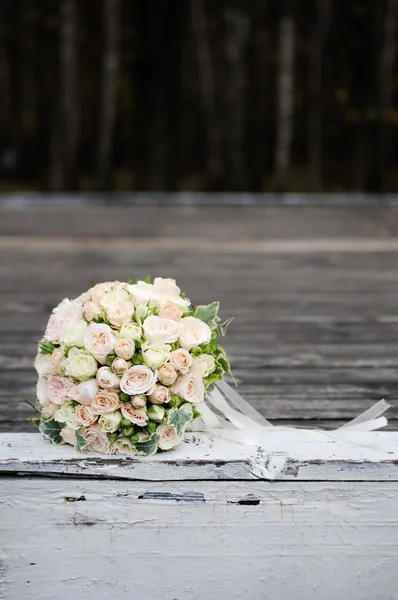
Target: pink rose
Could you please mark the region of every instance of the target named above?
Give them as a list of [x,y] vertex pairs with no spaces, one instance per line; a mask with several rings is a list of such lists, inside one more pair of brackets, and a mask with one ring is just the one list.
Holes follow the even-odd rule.
[[66,330],[77,322],[81,318],[82,308],[79,303],[65,299],[60,304],[53,312],[49,319],[44,336],[44,340],[54,343],[60,343],[60,337]]
[[136,395],[138,396],[134,396],[131,401],[133,407],[136,408],[142,408],[146,406],[146,397],[143,395]]
[[100,387],[108,389],[118,390],[120,386],[120,378],[113,372],[111,368],[103,366],[99,369],[96,375],[96,379]]
[[81,404],[87,405],[90,404],[93,399],[99,391],[99,387],[96,379],[91,379],[77,384],[70,390],[69,394],[69,398]]
[[41,411],[41,414],[43,418],[47,419],[52,418],[57,410],[59,409],[59,405],[48,402],[43,407]]
[[169,300],[161,304],[161,307],[157,315],[161,318],[169,319],[177,321],[181,318],[183,314],[183,310],[176,304]]
[[130,420],[134,424],[141,426],[145,426],[148,421],[148,417],[147,413],[146,408],[135,408],[130,404],[123,404],[121,411],[124,418]]
[[156,385],[155,389],[149,396],[150,401],[154,404],[160,404],[167,403],[170,401],[170,397],[171,395],[170,391],[167,387],[160,385]]
[[169,385],[173,384],[176,380],[178,375],[177,371],[173,366],[169,364],[164,364],[159,370],[158,374],[158,378],[161,383],[165,385]]
[[94,413],[98,415],[106,414],[114,411],[121,407],[121,403],[117,393],[110,391],[101,390],[95,397],[92,402],[91,408]]
[[61,348],[55,348],[52,353],[50,359],[50,370],[53,375],[60,375],[62,374],[62,370],[61,363],[63,361],[64,357],[64,350]]
[[205,390],[202,378],[196,373],[190,373],[185,375],[180,375],[171,389],[177,395],[188,402],[196,404],[204,400],[204,392]]
[[48,397],[49,401],[59,405],[68,400],[69,394],[75,383],[70,379],[65,377],[53,376],[48,378],[47,382],[48,386]]
[[94,319],[98,318],[101,315],[102,311],[101,307],[97,304],[91,300],[89,300],[84,304],[83,311],[84,316],[88,322],[90,322]]
[[101,425],[96,424],[81,430],[81,433],[88,442],[86,449],[89,451],[99,452],[105,454],[114,454],[116,451],[112,447],[107,436],[106,432],[102,431]]
[[191,317],[186,317],[180,320],[181,330],[179,340],[182,347],[188,350],[200,345],[209,343],[211,339],[211,330],[209,326],[200,319],[190,316]]
[[133,315],[134,309],[133,303],[124,300],[120,300],[111,304],[107,309],[107,315],[108,319],[113,326],[120,328],[124,322],[130,322]]
[[101,283],[96,285],[89,291],[91,299],[95,304],[99,305],[104,295],[112,289],[112,282],[104,282],[106,283]]
[[129,365],[123,358],[118,358],[113,361],[111,369],[116,375],[120,376],[128,369]]
[[167,344],[176,342],[180,335],[181,329],[180,322],[169,319],[165,319],[154,315],[153,315],[146,318],[143,324],[143,328],[148,342],[160,342]]
[[171,354],[170,359],[171,364],[182,373],[187,374],[189,371],[189,369],[192,364],[192,357],[187,350],[183,348],[175,349]]
[[183,438],[178,436],[175,429],[173,425],[164,423],[157,428],[156,432],[159,436],[158,445],[160,449],[165,450],[169,450],[180,444]]
[[157,373],[153,371],[148,367],[144,365],[134,365],[127,370],[123,375],[120,382],[120,387],[123,392],[131,396],[142,394],[149,393],[154,389],[156,383]]
[[96,421],[97,417],[90,406],[80,405],[75,408],[75,417],[77,421],[81,423],[85,428],[92,424]]
[[90,323],[84,336],[84,344],[85,348],[96,360],[102,364],[106,364],[107,356],[113,352],[116,341],[116,339],[111,328],[107,324]]
[[116,340],[115,347],[115,352],[117,356],[125,360],[130,360],[133,356],[135,352],[135,347],[133,343],[124,338],[120,338]]
[[68,427],[63,427],[61,431],[60,430],[60,435],[65,443],[70,444],[74,446],[76,443],[76,432],[72,429]]

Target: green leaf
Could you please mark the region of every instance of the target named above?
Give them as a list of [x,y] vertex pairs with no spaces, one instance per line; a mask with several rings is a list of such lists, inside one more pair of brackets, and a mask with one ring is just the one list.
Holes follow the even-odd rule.
[[156,434],[152,434],[149,440],[144,442],[134,444],[134,448],[136,449],[137,453],[142,455],[149,456],[154,455],[157,451],[157,444],[160,436]]
[[232,374],[230,364],[226,357],[220,357],[219,356],[218,361],[221,365],[223,369],[227,374],[232,376]]
[[206,390],[218,380],[220,379],[220,374],[213,372],[213,373],[209,375],[207,379],[205,381],[205,388]]
[[36,426],[40,426],[41,419],[39,418],[35,418],[33,417],[29,419],[30,422]]
[[135,353],[132,359],[132,363],[135,365],[141,364],[143,363],[143,359],[141,355]]
[[201,413],[195,409],[193,409],[193,419],[199,418],[201,415]]
[[203,321],[211,327],[216,325],[220,319],[217,315],[219,308],[220,304],[218,301],[210,304],[206,306],[202,305],[203,306],[197,306],[195,310],[194,316],[199,319]]
[[191,355],[195,357],[200,356],[198,355],[202,354],[202,349],[199,347],[194,347],[191,351]]
[[56,346],[50,342],[41,341],[40,343],[39,341],[39,350],[42,354],[46,354],[51,355],[53,352]]
[[81,452],[85,449],[89,442],[78,432],[80,431],[76,431],[76,438],[75,449],[80,452]]
[[230,323],[233,321],[234,317],[231,317],[223,323],[221,324],[219,324],[219,330],[221,335],[224,336],[226,335],[227,329]]
[[114,354],[110,354],[112,355],[109,355],[106,361],[107,366],[110,367],[111,367],[114,361],[117,357],[118,356]]
[[123,392],[120,392],[119,394],[119,398],[121,402],[130,402],[131,398],[129,395]]
[[148,284],[151,283],[151,278],[149,274],[148,277],[147,275],[143,281]]
[[46,439],[48,439],[54,444],[59,445],[63,443],[63,440],[60,433],[64,426],[64,423],[61,423],[53,419],[49,419],[41,422],[39,428],[40,431]]
[[177,408],[182,404],[182,399],[178,396],[174,394],[171,394],[170,405]]
[[179,408],[173,408],[169,410],[168,417],[168,422],[173,425],[175,429],[178,436],[181,436],[183,433],[187,424],[193,419],[193,411],[191,403],[185,403]]

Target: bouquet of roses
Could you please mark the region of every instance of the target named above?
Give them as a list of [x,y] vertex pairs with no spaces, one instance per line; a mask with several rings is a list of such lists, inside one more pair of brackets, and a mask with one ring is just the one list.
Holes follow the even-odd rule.
[[226,373],[230,374],[230,365],[222,348],[218,345],[217,336],[224,335],[231,319],[221,324],[218,315],[219,303],[194,307],[172,279],[155,278],[152,284],[149,280],[123,283],[117,281],[98,284],[74,300],[64,299],[54,310],[48,322],[44,337],[39,343],[35,366],[39,377],[37,385],[40,419],[35,420],[45,438],[56,444],[71,443],[78,451],[89,450],[109,454],[152,455],[159,450],[169,450],[182,442],[187,425],[199,416],[206,391]]

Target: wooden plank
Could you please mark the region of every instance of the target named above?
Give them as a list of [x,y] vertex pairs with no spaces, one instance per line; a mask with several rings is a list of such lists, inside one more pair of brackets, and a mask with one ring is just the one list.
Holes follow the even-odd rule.
[[[260,434],[251,433],[244,436],[244,443],[227,440],[221,435],[198,433],[187,434],[186,442],[172,452],[159,453],[149,458],[99,455],[95,453],[76,453],[71,446],[54,446],[44,440],[40,434],[1,434],[0,439],[0,473],[31,473],[37,475],[78,475],[151,481],[220,479],[227,480],[247,479],[343,481],[360,480],[398,480],[398,433],[382,432],[364,433],[345,431],[323,433],[319,431],[276,429],[272,428]],[[238,440],[242,439],[236,434]]]

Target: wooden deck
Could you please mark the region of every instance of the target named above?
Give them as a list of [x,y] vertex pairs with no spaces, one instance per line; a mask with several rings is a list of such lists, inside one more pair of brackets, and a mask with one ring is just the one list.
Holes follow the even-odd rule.
[[225,342],[242,394],[266,417],[280,423],[335,427],[384,397],[392,406],[389,412],[390,426],[396,428],[398,413],[398,206],[391,204],[360,203],[317,206],[266,205],[256,206],[135,205],[129,202],[83,201],[68,200],[24,202],[1,198],[0,203],[0,426],[0,431],[33,431],[27,419],[33,412],[25,401],[33,402],[35,375],[32,367],[36,344],[42,333],[52,307],[65,296],[73,297],[88,288],[92,282],[150,275],[174,276],[188,296],[197,303],[220,299],[223,317],[236,316]]

